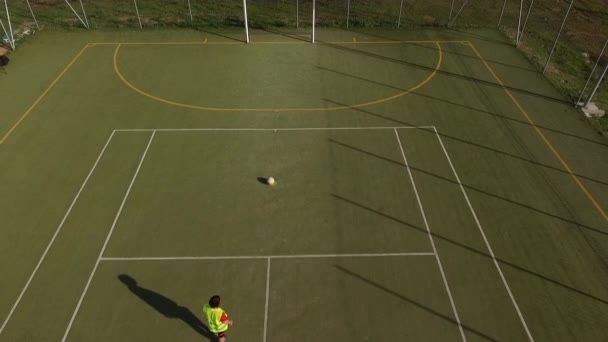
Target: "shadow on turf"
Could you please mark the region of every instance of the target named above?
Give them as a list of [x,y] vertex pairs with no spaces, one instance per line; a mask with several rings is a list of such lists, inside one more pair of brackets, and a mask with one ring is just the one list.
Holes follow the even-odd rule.
[[[332,265],[337,269],[343,272],[348,275],[366,283],[412,305],[416,306],[416,307],[452,323],[457,325],[458,323],[453,317],[437,311],[416,301],[379,284],[374,281],[364,277],[339,265]],[[485,340],[494,341],[498,341],[498,340],[481,332],[466,325],[461,322],[462,328],[466,331],[484,338]]]
[[195,331],[199,334],[207,338],[211,341],[215,341],[215,337],[209,330],[207,326],[186,307],[178,305],[177,303],[161,294],[138,285],[136,280],[130,276],[125,274],[118,275],[118,278],[132,293],[165,317],[171,319],[179,319],[190,326]]
[[[558,98],[551,96],[523,89],[501,84],[491,81],[487,81],[485,80],[440,69],[436,71],[434,67],[413,63],[406,60],[394,58],[338,44],[316,40],[316,43],[338,50],[340,50],[382,60],[389,62],[403,65],[431,72],[435,72],[447,76],[462,79],[476,83],[502,89],[507,89],[513,92],[519,93],[562,104],[572,106],[571,102],[562,98]],[[271,29],[265,28],[264,31],[284,36],[292,39],[304,41],[309,41],[309,40],[295,35]]]
[[[574,292],[585,297],[602,303],[608,305],[608,300],[599,297],[553,279],[536,272],[497,257],[496,260],[501,264],[506,265],[512,268],[550,283],[557,286]],[[385,218],[401,224],[405,226],[427,234],[430,233],[424,228],[384,213],[352,200],[336,194],[330,195],[336,199],[352,205],[359,208],[376,214]],[[474,253],[490,259],[493,257],[488,253],[469,246],[462,243],[438,234],[435,232],[430,232],[432,237],[467,250]]]

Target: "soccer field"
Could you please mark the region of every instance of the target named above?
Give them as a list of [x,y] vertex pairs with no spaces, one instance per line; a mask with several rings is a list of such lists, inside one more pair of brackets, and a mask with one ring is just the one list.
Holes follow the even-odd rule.
[[[0,115],[0,235],[0,269],[4,277],[0,299],[0,341],[193,341],[210,339],[201,309],[212,294],[222,295],[222,306],[236,323],[228,332],[229,341],[602,341],[608,324],[608,174],[608,142],[579,119],[576,112],[498,31],[417,30],[413,31],[368,31],[320,30],[313,45],[305,32],[251,31],[251,44],[244,44],[240,32],[169,31],[72,33],[45,31],[15,52],[11,68],[0,76],[2,111]],[[278,181],[272,187],[264,182],[270,175]]]

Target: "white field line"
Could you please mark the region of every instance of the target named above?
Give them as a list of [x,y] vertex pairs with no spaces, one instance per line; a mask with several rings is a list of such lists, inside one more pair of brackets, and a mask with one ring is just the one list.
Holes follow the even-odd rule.
[[144,128],[138,129],[139,128],[129,129],[116,129],[117,132],[129,132],[152,131],[162,132],[181,131],[317,131],[340,130],[381,130],[404,129],[433,129],[435,126],[373,126],[371,127],[311,127],[289,128],[152,128],[148,129]]
[[115,131],[113,131],[107,140],[81,186],[63,217],[55,232],[44,251],[26,283],[13,306],[12,307],[8,315],[0,328],[0,335],[1,335],[15,311],[27,290],[49,251],[62,228],[90,178],[97,166],[114,135]]
[[355,254],[313,254],[291,255],[263,255],[257,256],[253,255],[221,256],[194,256],[172,257],[103,257],[99,259],[102,261],[171,261],[224,260],[245,260],[268,259],[305,259],[328,258],[355,258],[378,257],[392,257],[415,256],[431,256],[435,253],[425,252],[415,252],[413,253],[377,253]]
[[416,197],[429,238],[444,284],[447,293],[453,310],[453,313],[457,322],[463,342],[466,341],[466,337],[456,307],[442,264],[435,245],[422,203],[408,162],[398,133],[397,129],[394,130],[408,174]]
[[62,342],[65,342],[75,319],[94,276],[98,267],[105,250],[124,207],[136,179],[139,173],[148,151],[153,140],[156,132],[153,132],[144,151],[137,168],[133,176],[129,186],[124,196],[121,204],[116,214],[113,222],[93,269],[90,275],[69,323],[62,338]]
[[263,341],[266,342],[267,338],[268,315],[269,303],[269,298],[270,280],[270,276],[271,260],[269,257],[267,260],[267,266],[266,283],[265,304],[264,328],[263,333]]
[[441,137],[436,128],[433,128],[445,155],[455,177],[459,185],[468,206],[479,230],[496,268],[505,287],[522,324],[530,341],[535,341],[528,327],[521,311],[504,275],[487,237],[475,211],[471,203],[467,193],[463,185],[455,168],[444,144]]

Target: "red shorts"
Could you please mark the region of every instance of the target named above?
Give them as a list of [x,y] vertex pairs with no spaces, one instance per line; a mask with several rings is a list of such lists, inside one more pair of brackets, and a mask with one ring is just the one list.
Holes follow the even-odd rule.
[[225,332],[219,332],[218,334],[217,332],[217,337],[225,337]]

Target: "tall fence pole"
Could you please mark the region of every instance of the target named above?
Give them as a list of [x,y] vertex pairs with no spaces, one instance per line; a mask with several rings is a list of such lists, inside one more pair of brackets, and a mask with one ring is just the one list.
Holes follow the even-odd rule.
[[575,106],[578,106],[591,79],[594,73],[597,68],[605,50],[608,45],[608,39],[607,39],[604,44],[603,48],[599,54],[597,59],[586,81],[585,85],[584,85],[576,102],[575,101]]
[[317,1],[313,0],[312,13],[312,32],[311,41],[314,45],[315,41],[315,24],[316,20],[315,16],[316,6],[316,2]]
[[595,86],[593,90],[585,103],[584,107],[587,107],[592,100],[600,86],[604,78],[608,71],[608,64],[607,64],[601,76]]
[[347,0],[347,17],[346,26],[348,30],[349,28],[350,11],[350,0]]
[[504,0],[503,6],[502,7],[501,14],[500,14],[497,27],[500,28],[500,26],[504,13],[506,6],[507,0]]
[[574,2],[574,0],[571,0],[570,4],[565,15],[559,31],[556,38],[552,48],[548,57],[545,65],[543,69],[543,74],[545,73],[546,69],[547,69],[556,47],[561,34]]
[[299,0],[296,0],[296,28],[299,28]]
[[[453,10],[455,2],[455,0],[452,0],[450,10],[448,21],[448,23],[450,22],[452,18]],[[403,4],[403,1],[402,2]]]
[[246,42],[250,44],[250,40],[248,26],[248,20],[247,11],[246,0],[243,0],[244,21],[246,38]]
[[85,27],[86,28],[88,28],[88,26],[85,22],[76,11],[72,6],[68,0],[65,0],[65,2],[71,10]]
[[462,5],[460,9],[454,17],[451,22],[448,23],[448,28],[451,28],[460,14],[467,4],[468,4],[469,0],[465,0]]
[[137,2],[138,1],[134,0],[134,4],[135,8],[139,23],[140,29],[144,29],[143,28],[139,12]]
[[523,9],[523,0],[521,0],[520,3],[520,7],[518,23],[516,38],[516,45],[519,45],[520,33],[522,17]]
[[520,45],[523,40],[528,21],[531,14],[531,10],[532,10],[534,4],[534,0],[531,0],[530,6],[528,10],[527,15],[525,19],[524,23],[522,27],[522,30],[518,44],[518,46]]
[[189,10],[189,14],[191,21],[192,24],[193,22],[193,15],[192,11],[191,4],[190,0],[187,1],[187,2]]
[[34,13],[33,11],[30,3],[29,0],[26,0],[28,7],[35,24],[37,29],[41,29],[40,28]]
[[91,28],[90,27],[86,13],[85,9],[83,5],[82,0],[79,0],[81,7],[84,19],[85,19],[86,24],[87,28]]
[[14,35],[11,24],[9,11],[8,7],[7,0],[5,0],[5,7],[7,19],[7,21],[9,29],[7,33],[7,37],[9,38],[12,49],[15,50],[15,42]]
[[401,0],[400,5],[398,21],[397,27],[399,28],[400,27],[402,12],[403,4],[403,0]]

